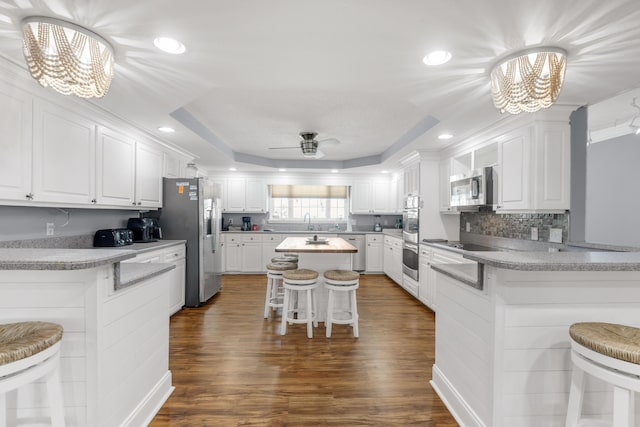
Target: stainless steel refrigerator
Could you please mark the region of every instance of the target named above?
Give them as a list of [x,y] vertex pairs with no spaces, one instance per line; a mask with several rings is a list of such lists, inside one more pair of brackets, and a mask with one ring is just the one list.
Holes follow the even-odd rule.
[[203,178],[163,178],[163,206],[158,212],[163,239],[186,240],[186,274],[185,307],[196,307],[207,301],[221,289],[222,261],[222,250],[220,246],[221,232],[221,192],[220,185],[212,183]]

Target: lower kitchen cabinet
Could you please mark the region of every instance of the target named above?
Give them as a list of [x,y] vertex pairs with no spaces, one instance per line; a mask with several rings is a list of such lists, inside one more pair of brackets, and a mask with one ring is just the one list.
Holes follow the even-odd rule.
[[263,264],[263,259],[262,236],[259,234],[244,235],[239,233],[225,235],[225,243],[224,247],[226,252],[224,257],[226,261],[225,271],[232,273],[242,272],[251,273],[255,273],[265,271],[265,267]]
[[179,244],[167,248],[163,248],[149,251],[139,254],[134,258],[129,259],[121,262],[125,263],[129,262],[134,263],[172,263],[176,268],[167,273],[169,277],[169,293],[168,310],[170,316],[181,310],[185,303],[186,260],[186,249],[185,244]]
[[376,234],[366,234],[366,272],[371,273],[378,273],[384,271],[384,240],[382,235]]
[[430,248],[425,247],[421,247],[419,254],[419,277],[418,298],[421,302],[434,311],[436,311],[435,290],[435,271],[431,269],[431,262],[432,252]]
[[384,236],[384,250],[383,263],[384,273],[397,283],[397,284],[402,285],[403,278],[402,267],[402,239],[389,236]]

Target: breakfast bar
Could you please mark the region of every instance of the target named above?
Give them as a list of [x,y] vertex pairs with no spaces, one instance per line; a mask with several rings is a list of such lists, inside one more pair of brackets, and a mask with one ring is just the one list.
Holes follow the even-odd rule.
[[[319,280],[322,280],[323,273],[328,270],[352,270],[352,259],[351,254],[357,253],[357,248],[341,238],[335,237],[321,238],[315,235],[313,238],[297,237],[288,237],[281,244],[276,247],[275,251],[279,253],[294,253],[298,254],[298,262],[299,268],[304,268],[314,270],[319,273]],[[316,301],[318,308],[318,321],[325,321],[327,302],[327,291],[322,285],[316,291]],[[336,299],[336,307],[346,307],[348,303],[344,295],[339,295]]]
[[[438,306],[436,328],[436,352],[431,384],[461,425],[483,427],[532,426],[564,426],[571,374],[569,327],[575,322],[608,322],[640,327],[640,253],[580,252],[470,252],[462,255],[483,267],[483,289],[478,289],[468,282],[474,278],[453,266],[435,271]],[[592,417],[605,418],[612,411],[612,388],[599,381],[589,381],[585,396],[585,405]]]

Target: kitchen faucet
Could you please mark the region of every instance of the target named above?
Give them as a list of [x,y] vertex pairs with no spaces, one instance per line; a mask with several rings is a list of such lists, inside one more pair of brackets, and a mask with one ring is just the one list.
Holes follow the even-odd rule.
[[308,217],[308,226],[307,229],[310,231],[314,229],[312,228],[311,223],[311,216],[309,212],[306,212],[303,218],[303,223],[305,220],[306,222]]

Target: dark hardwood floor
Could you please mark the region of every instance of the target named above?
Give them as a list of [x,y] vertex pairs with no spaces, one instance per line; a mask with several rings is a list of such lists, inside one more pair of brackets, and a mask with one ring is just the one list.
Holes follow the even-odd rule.
[[314,337],[308,340],[304,323],[289,326],[285,337],[280,335],[279,316],[263,319],[265,275],[224,276],[222,291],[203,307],[183,310],[171,318],[170,363],[175,390],[150,425],[154,427],[173,426],[427,426],[453,427],[457,424],[429,384],[434,357],[435,315],[384,275],[363,275],[357,296],[360,318],[360,338],[354,339],[350,325],[334,325],[331,339],[325,338],[324,323],[314,330]]

